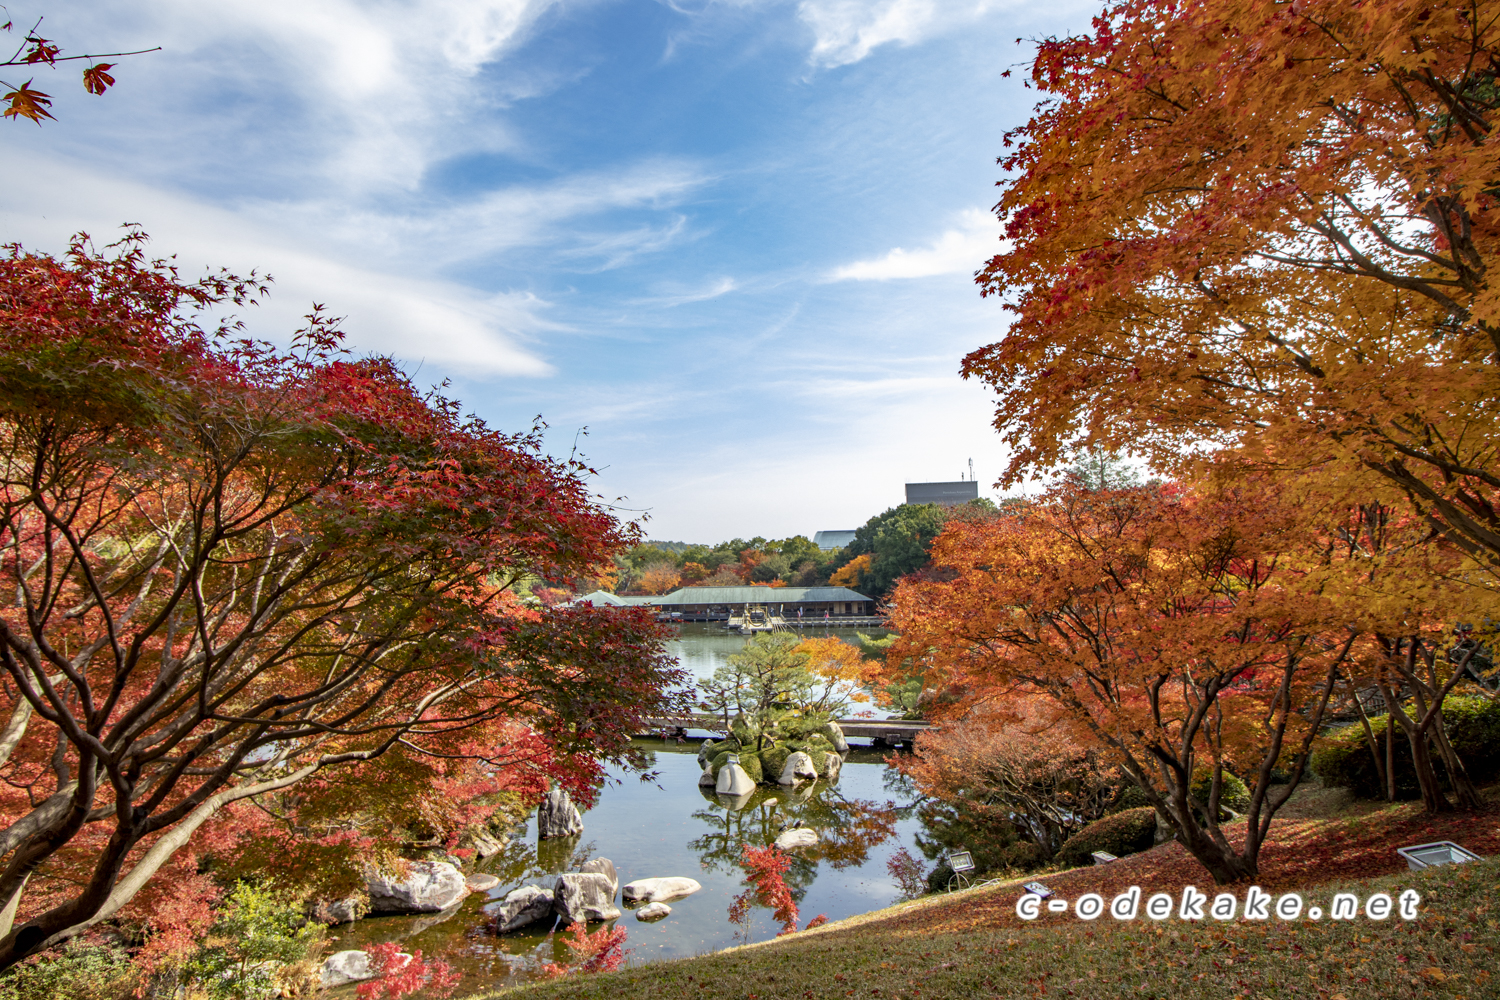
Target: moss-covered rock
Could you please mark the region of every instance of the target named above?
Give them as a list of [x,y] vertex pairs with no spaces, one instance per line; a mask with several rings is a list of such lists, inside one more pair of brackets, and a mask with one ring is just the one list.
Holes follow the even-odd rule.
[[1120,812],[1103,818],[1085,826],[1068,840],[1056,856],[1059,862],[1073,867],[1092,864],[1091,853],[1101,851],[1121,857],[1153,847],[1156,828],[1155,811],[1150,806]]
[[786,760],[792,751],[783,743],[776,743],[761,752],[759,756],[764,777],[767,782],[773,782],[778,780],[784,768]]

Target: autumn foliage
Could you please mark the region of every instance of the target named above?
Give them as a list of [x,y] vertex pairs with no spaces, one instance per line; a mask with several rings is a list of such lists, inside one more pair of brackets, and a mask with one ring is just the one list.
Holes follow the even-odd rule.
[[[729,917],[732,922],[748,926],[751,906],[758,904],[772,909],[776,920],[783,928],[778,936],[796,932],[798,928],[799,911],[790,887],[786,884],[785,875],[791,864],[791,859],[775,846],[756,847],[743,843],[741,863],[745,870],[749,887],[734,899],[729,910]],[[820,915],[808,923],[808,929],[826,923],[826,915]]]
[[[982,706],[1041,696],[1099,753],[1105,766],[1119,766],[1176,829],[1186,846],[1221,883],[1252,875],[1272,818],[1300,781],[1322,718],[1356,638],[1341,604],[1300,583],[1318,567],[1301,542],[1303,507],[1286,503],[1274,489],[1243,486],[1212,495],[1172,487],[1090,492],[1071,482],[1015,517],[952,523],[932,548],[937,573],[899,585],[890,619],[901,636],[890,650],[890,666],[914,662],[964,696],[948,709],[955,716]],[[1226,772],[1240,775],[1251,790],[1244,839],[1235,845],[1224,831],[1221,798]],[[1285,771],[1290,781],[1272,785],[1276,771]]]
[[1046,97],[1031,120],[1006,138],[1008,178],[997,209],[1010,245],[978,275],[984,294],[1000,296],[1015,316],[1003,340],[969,354],[963,371],[994,386],[1000,398],[995,424],[1014,448],[1008,479],[1062,464],[1078,441],[1145,454],[1162,469],[1178,469],[1203,450],[1232,449],[1251,466],[1298,469],[1321,464],[1329,477],[1369,476],[1395,487],[1454,542],[1491,563],[1500,556],[1495,397],[1500,394],[1500,293],[1491,272],[1500,253],[1500,157],[1496,150],[1500,25],[1494,0],[1185,0],[1128,0],[1096,16],[1091,33],[1041,42],[1030,81]]
[[16,599],[0,610],[0,865],[0,968],[115,915],[141,920],[161,937],[203,921],[216,889],[200,862],[210,854],[223,870],[274,856],[285,870],[349,880],[414,830],[452,846],[460,824],[483,815],[462,803],[503,792],[532,799],[555,777],[588,801],[605,761],[630,758],[629,737],[643,716],[662,708],[680,675],[661,649],[662,629],[638,610],[527,607],[509,589],[519,580],[585,577],[636,536],[589,496],[586,466],[546,458],[539,433],[499,434],[436,393],[421,393],[389,359],[348,359],[333,324],[316,312],[288,352],[240,338],[233,327],[200,328],[198,314],[259,295],[255,281],[220,273],[193,283],[146,259],[137,233],[103,255],[81,240],[63,260],[11,248],[0,271],[0,582]]
[[587,974],[614,971],[623,967],[628,949],[623,948],[628,933],[624,928],[610,925],[600,927],[591,933],[582,922],[573,922],[566,930],[571,937],[563,937],[563,942],[572,954],[572,959],[566,966],[548,962],[541,969],[550,979],[575,973]]

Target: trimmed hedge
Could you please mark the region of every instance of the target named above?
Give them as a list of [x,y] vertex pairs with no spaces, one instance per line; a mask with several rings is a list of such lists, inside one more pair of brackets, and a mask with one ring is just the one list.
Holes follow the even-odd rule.
[[[1248,808],[1251,797],[1248,788],[1240,778],[1225,770],[1222,778],[1220,794],[1220,808],[1241,812]],[[1211,770],[1206,770],[1196,776],[1189,789],[1191,794],[1206,805],[1208,801],[1212,775]]]
[[[1450,696],[1444,703],[1443,712],[1448,738],[1472,781],[1480,784],[1500,775],[1500,704],[1478,697]],[[1329,785],[1348,788],[1361,798],[1384,799],[1384,791],[1361,725],[1357,722],[1321,737],[1311,759],[1311,769]],[[1397,724],[1394,728],[1394,755],[1396,792],[1399,799],[1416,798],[1419,790],[1411,760],[1410,743]],[[1384,761],[1387,716],[1383,714],[1369,719]],[[1440,781],[1447,786],[1446,769],[1434,746],[1431,756]]]
[[1059,862],[1072,867],[1092,864],[1092,852],[1101,851],[1121,857],[1148,849],[1154,845],[1156,826],[1156,813],[1150,806],[1127,810],[1107,816],[1083,827],[1066,842],[1055,857]]

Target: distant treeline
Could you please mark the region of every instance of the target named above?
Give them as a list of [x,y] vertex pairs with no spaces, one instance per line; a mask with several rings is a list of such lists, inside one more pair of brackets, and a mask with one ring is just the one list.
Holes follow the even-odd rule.
[[855,538],[844,548],[824,552],[803,534],[781,539],[737,538],[711,545],[676,541],[648,541],[614,557],[614,579],[595,578],[600,587],[624,595],[660,595],[684,586],[845,586],[877,599],[884,597],[898,578],[927,564],[929,546],[949,518],[992,516],[998,508],[982,498],[959,507],[902,504],[872,518],[855,531]]

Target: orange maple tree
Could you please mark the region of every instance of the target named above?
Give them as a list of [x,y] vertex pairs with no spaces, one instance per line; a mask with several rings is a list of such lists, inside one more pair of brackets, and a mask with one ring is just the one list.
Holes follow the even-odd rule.
[[1500,256],[1500,87],[1500,9],[1494,0],[1127,0],[1102,12],[1087,35],[1046,40],[1038,46],[1030,82],[1047,97],[1027,124],[1009,135],[999,214],[1009,246],[977,275],[983,294],[1001,296],[1015,316],[1003,340],[969,354],[962,369],[999,392],[996,425],[1015,448],[1007,479],[1059,464],[1080,442],[1135,451],[1170,469],[1204,449],[1237,448],[1250,464],[1299,468],[1327,461],[1329,471],[1375,475],[1396,486],[1455,543],[1490,563],[1500,561],[1496,397],[1500,395],[1500,291],[1488,270]]
[[[952,715],[1030,695],[1043,695],[1139,787],[1197,858],[1221,884],[1252,876],[1274,815],[1299,784],[1336,681],[1357,636],[1342,604],[1297,583],[1319,565],[1303,540],[1305,510],[1271,489],[1241,486],[1210,495],[1174,486],[1091,492],[1070,481],[1012,518],[950,522],[931,550],[935,572],[899,584],[889,617],[900,637],[888,653],[893,672],[906,660],[964,695],[945,710]],[[1250,790],[1242,841],[1231,842],[1222,803],[1226,773],[1242,778]]]

